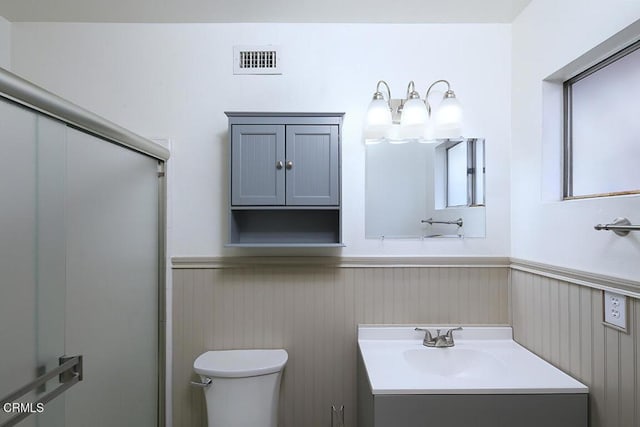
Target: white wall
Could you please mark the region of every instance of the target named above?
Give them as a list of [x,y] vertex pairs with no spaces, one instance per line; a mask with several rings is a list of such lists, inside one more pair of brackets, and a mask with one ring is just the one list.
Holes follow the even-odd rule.
[[[566,201],[559,201],[560,176],[558,167],[561,149],[561,134],[553,122],[561,112],[554,103],[543,102],[543,80],[633,23],[640,18],[640,1],[620,0],[604,2],[593,0],[575,0],[558,2],[553,0],[534,0],[513,23],[512,157],[512,205],[511,256],[590,272],[637,280],[640,275],[638,260],[640,253],[640,235],[636,233],[622,238],[610,232],[596,231],[592,228],[596,223],[609,222],[617,216],[625,216],[636,223],[640,223],[640,197],[632,196],[598,199]],[[545,83],[545,93],[556,91],[559,84]],[[547,188],[549,184],[556,187],[555,195]],[[579,68],[580,64],[574,64],[569,67]]]
[[11,56],[11,23],[1,16],[0,17],[0,67],[7,69],[10,69]]
[[[13,28],[13,71],[87,108],[145,136],[171,138],[174,151],[170,166],[174,168],[173,199],[173,256],[214,256],[237,253],[223,249],[226,233],[227,177],[227,121],[223,111],[346,111],[343,136],[343,213],[345,249],[326,252],[307,251],[301,254],[366,255],[509,255],[509,164],[511,52],[510,26],[501,24],[461,25],[240,24],[98,24],[14,23]],[[403,96],[409,81],[414,78],[421,93],[437,78],[448,78],[466,109],[467,136],[487,137],[487,239],[382,242],[364,239],[364,146],[361,140],[362,119],[379,78],[388,81],[395,97]],[[285,48],[285,74],[281,76],[233,76],[232,71],[232,46],[238,44],[279,44]]]

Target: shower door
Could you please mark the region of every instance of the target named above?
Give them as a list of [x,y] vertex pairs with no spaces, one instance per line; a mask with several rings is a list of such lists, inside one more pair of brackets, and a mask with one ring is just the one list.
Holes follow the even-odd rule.
[[[2,99],[0,103],[0,239],[0,399],[59,366],[61,356],[82,355],[82,379],[44,406],[3,406],[0,410],[0,427],[10,418],[25,411],[34,412],[16,425],[49,427],[158,426],[159,330],[159,189],[157,160],[109,142]],[[60,387],[61,379],[56,376],[12,404],[33,402]]]

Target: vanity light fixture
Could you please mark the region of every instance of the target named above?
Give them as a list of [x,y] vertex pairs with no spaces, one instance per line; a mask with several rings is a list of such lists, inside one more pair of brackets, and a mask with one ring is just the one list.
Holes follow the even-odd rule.
[[[405,99],[393,99],[388,85],[384,80],[380,80],[367,111],[364,132],[365,144],[375,144],[384,141],[397,144],[404,143],[414,140],[425,143],[438,139],[455,138],[461,137],[463,114],[462,107],[447,80],[438,80],[430,85],[423,100],[415,89],[415,82],[409,81]],[[429,102],[429,98],[433,87],[443,82],[447,87],[442,99],[433,111]],[[387,98],[385,99],[384,94],[380,91],[381,85],[385,85]]]

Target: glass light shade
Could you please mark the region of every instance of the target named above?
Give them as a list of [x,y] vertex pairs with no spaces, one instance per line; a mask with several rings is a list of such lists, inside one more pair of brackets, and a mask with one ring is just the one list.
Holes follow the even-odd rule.
[[423,137],[425,126],[428,120],[428,112],[425,103],[419,98],[414,98],[406,101],[402,110],[400,127],[401,127],[401,138],[418,139]]
[[373,99],[371,102],[367,111],[364,133],[365,140],[379,140],[387,136],[388,130],[392,123],[392,118],[390,109],[388,103],[383,99]]
[[413,98],[415,99],[410,99],[405,102],[402,110],[401,119],[401,126],[405,126],[418,125],[424,126],[428,119],[428,112],[425,103],[419,98]]
[[454,97],[453,97],[443,99],[434,112],[434,136],[437,138],[456,138],[462,136],[463,109],[459,101]]

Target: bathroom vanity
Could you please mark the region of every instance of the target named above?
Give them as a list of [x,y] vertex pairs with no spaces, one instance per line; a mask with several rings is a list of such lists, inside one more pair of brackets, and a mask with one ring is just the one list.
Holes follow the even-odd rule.
[[[455,346],[448,348],[430,348],[423,346],[424,332],[415,331],[413,327],[360,326],[358,332],[358,427],[413,427],[417,426],[478,427],[516,426],[521,427],[586,427],[588,423],[588,388],[579,382],[546,362],[513,341],[511,327],[465,327],[462,331],[454,332]],[[428,327],[435,331],[438,326]]]

